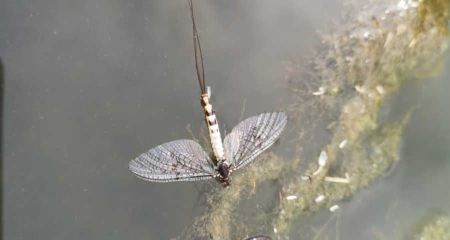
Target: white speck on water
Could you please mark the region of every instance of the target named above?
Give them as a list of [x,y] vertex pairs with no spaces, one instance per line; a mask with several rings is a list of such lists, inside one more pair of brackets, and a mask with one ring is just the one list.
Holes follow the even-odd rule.
[[328,159],[328,157],[326,151],[322,150],[320,154],[318,159],[318,163],[320,166],[324,166],[326,163]]
[[277,233],[278,232],[277,228],[274,227],[273,229],[274,233]]
[[404,0],[400,0],[397,5],[397,8],[400,10],[404,10],[408,9],[408,3]]
[[325,196],[323,195],[318,195],[320,196],[316,197],[315,201],[316,203],[320,203],[324,201],[325,200]]
[[339,148],[342,149],[347,145],[348,141],[346,138],[345,140],[341,141],[339,145]]
[[371,32],[368,31],[364,32],[363,36],[366,40],[367,39],[370,37],[370,33]]
[[334,212],[340,209],[341,208],[337,205],[334,205],[330,207],[329,210],[330,212]]
[[385,90],[383,86],[381,85],[377,85],[376,88],[377,92],[382,95],[384,95],[385,94]]
[[325,92],[325,87],[319,87],[318,91],[313,92],[312,94],[316,96],[323,95]]
[[291,196],[287,196],[286,199],[290,201],[290,200],[294,200],[298,198],[298,197],[294,195],[289,195]]
[[356,91],[362,94],[368,93],[367,92],[367,88],[366,90],[365,86],[355,85],[355,87],[354,87]]

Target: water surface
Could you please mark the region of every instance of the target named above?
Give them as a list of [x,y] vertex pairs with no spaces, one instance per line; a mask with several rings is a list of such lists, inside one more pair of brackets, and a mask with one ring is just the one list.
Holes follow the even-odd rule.
[[[4,182],[4,239],[166,239],[176,236],[202,211],[203,185],[210,185],[216,182],[200,183],[152,184],[135,178],[128,170],[128,161],[151,147],[167,141],[191,137],[185,127],[189,124],[194,134],[204,127],[194,71],[191,25],[186,1],[48,1],[17,0],[0,2],[0,54],[4,67],[3,172]],[[303,56],[308,53],[318,39],[314,31],[338,13],[335,7],[323,12],[323,5],[331,5],[327,0],[315,3],[292,1],[277,3],[270,1],[251,1],[226,3],[221,1],[194,1],[205,60],[207,83],[212,86],[215,106],[221,124],[229,130],[237,123],[245,101],[244,117],[279,109],[288,89],[287,83],[283,81],[284,61]]]

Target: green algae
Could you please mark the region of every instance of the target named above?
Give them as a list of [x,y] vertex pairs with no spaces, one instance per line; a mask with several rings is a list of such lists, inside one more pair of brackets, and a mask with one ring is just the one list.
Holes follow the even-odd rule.
[[[387,122],[380,120],[382,109],[388,107],[388,97],[397,92],[405,81],[426,76],[433,76],[439,73],[439,65],[448,47],[448,36],[445,27],[448,22],[449,3],[443,0],[414,2],[418,5],[390,12],[380,11],[360,13],[353,20],[341,25],[335,32],[322,35],[322,43],[317,53],[306,64],[292,63],[286,68],[292,83],[292,95],[285,110],[289,113],[289,131],[298,133],[294,138],[282,146],[296,150],[293,157],[281,157],[269,152],[245,169],[233,175],[232,185],[229,189],[214,188],[208,194],[207,209],[182,235],[181,239],[240,239],[253,234],[269,234],[275,239],[289,239],[297,220],[329,207],[367,187],[375,180],[379,178],[399,160],[398,154],[404,127],[413,111],[407,111],[401,119]],[[309,178],[303,177],[317,170],[317,157],[322,150],[327,153],[328,159],[321,172]],[[326,181],[327,176],[342,177],[349,176],[349,184]],[[348,143],[342,148],[338,147],[344,140]],[[324,198],[320,201],[316,200],[321,194]],[[261,204],[269,198],[270,204]],[[447,22],[443,22],[442,18],[447,18]]]
[[426,217],[417,225],[412,238],[411,236],[405,237],[405,239],[424,240],[446,240],[450,239],[450,219],[448,216],[441,214],[435,214]]
[[450,1],[446,0],[423,0],[419,7],[418,11],[419,15],[419,21],[417,22],[416,29],[417,32],[423,32],[428,28],[427,24],[434,26],[443,34],[450,34]]

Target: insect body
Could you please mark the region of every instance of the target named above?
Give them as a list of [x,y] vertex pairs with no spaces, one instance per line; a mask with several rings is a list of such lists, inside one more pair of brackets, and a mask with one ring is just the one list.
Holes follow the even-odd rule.
[[202,54],[198,34],[196,28],[193,11],[192,0],[189,1],[193,26],[193,31],[195,62],[197,77],[200,86],[201,94],[200,100],[205,116],[205,121],[208,128],[212,150],[214,155],[214,159],[210,158],[198,143],[192,140],[177,140],[163,144],[151,149],[147,152],[130,161],[129,165],[129,169],[139,177],[145,180],[156,182],[189,181],[199,180],[213,178],[217,179],[224,186],[228,186],[230,183],[229,175],[234,171],[241,168],[250,162],[263,151],[271,146],[277,139],[286,126],[287,120],[286,114],[282,112],[265,113],[251,117],[241,122],[222,140],[216,115],[209,100],[209,95],[206,90],[204,74]]
[[[286,126],[287,120],[285,113],[281,112],[275,112],[271,113],[265,113],[251,117],[239,123],[225,138],[223,144],[223,159],[216,156],[216,161],[213,161],[197,142],[190,140],[178,140],[162,144],[154,148],[132,160],[129,165],[130,170],[139,177],[145,180],[157,182],[190,181],[215,178],[225,186],[229,185],[230,180],[229,176],[231,172],[241,168],[250,162],[262,152],[273,144]],[[219,140],[220,147],[223,141]],[[210,134],[211,140],[214,136]]]

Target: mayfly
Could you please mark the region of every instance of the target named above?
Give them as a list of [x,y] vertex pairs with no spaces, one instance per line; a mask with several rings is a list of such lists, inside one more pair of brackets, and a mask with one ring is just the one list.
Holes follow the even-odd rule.
[[129,169],[140,178],[149,181],[158,182],[191,181],[215,178],[225,187],[230,185],[230,174],[246,165],[275,142],[285,127],[287,122],[286,114],[282,112],[263,113],[244,120],[234,127],[230,133],[222,140],[215,112],[212,107],[209,94],[206,88],[202,52],[195,22],[192,0],[189,0],[189,4],[193,29],[193,34],[195,65],[197,77],[200,87],[201,95],[200,100],[205,116],[206,125],[209,131],[210,142],[213,152],[212,160],[197,142],[190,140],[177,140],[163,144],[151,149],[129,162]]

